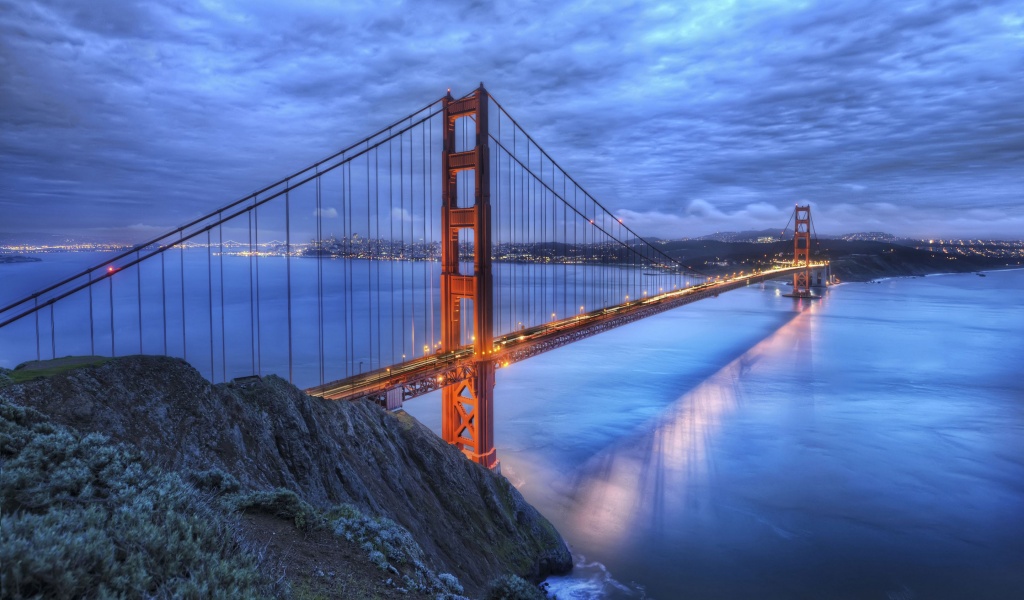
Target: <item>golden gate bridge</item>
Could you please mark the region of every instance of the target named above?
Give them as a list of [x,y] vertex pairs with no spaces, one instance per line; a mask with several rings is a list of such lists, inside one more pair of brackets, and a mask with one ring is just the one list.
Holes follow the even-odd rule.
[[810,206],[794,208],[794,256],[788,265],[710,278],[672,258],[616,217],[563,169],[482,86],[460,99],[449,94],[310,166],[0,309],[0,333],[6,343],[35,348],[37,361],[74,353],[94,355],[159,354],[184,358],[216,383],[280,372],[315,396],[340,400],[369,398],[393,410],[412,397],[442,389],[442,436],[476,462],[492,469],[497,463],[493,432],[493,395],[496,369],[657,313],[768,279],[793,276],[793,296],[808,297],[829,266],[810,257]]

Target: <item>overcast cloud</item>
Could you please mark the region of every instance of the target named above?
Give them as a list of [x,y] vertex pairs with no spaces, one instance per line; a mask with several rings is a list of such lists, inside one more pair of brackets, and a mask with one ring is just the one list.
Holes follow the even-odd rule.
[[784,226],[795,202],[811,202],[819,233],[879,230],[915,236],[1024,237],[1024,9],[1020,2],[536,2],[435,1],[431,2],[133,2],[109,0],[36,2],[0,0],[0,231],[138,235],[175,226],[324,156],[441,96],[447,87],[462,95],[484,81],[491,92],[579,183],[643,235],[679,238],[726,230]]

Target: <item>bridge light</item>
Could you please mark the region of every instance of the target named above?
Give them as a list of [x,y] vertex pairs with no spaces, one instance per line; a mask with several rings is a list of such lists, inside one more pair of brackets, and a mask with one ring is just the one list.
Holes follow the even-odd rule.
[[107,268],[108,273],[112,273],[115,272],[115,267],[111,266],[108,266],[108,270]]

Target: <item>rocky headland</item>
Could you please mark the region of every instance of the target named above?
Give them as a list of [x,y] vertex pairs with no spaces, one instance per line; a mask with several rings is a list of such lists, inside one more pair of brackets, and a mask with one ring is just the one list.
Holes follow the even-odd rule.
[[[427,598],[543,597],[530,582],[571,569],[571,556],[557,531],[503,477],[472,463],[405,412],[391,413],[365,402],[335,402],[312,398],[275,375],[243,386],[210,383],[183,360],[135,355],[66,370],[52,369],[39,379],[0,373],[0,506],[5,520],[0,548],[5,597],[74,597],[105,592],[130,596],[171,597],[182,592],[181,581],[203,571],[178,572],[161,553],[174,550],[153,541],[177,539],[179,529],[213,531],[223,548],[219,555],[196,558],[201,563],[222,561],[217,589],[235,590],[243,596]],[[53,580],[61,569],[75,573],[75,560],[95,572],[111,572],[109,579],[92,581],[92,590]],[[111,539],[110,552],[77,546],[89,537]],[[199,523],[168,523],[167,514],[185,514]],[[70,525],[68,519],[98,523],[93,529]],[[135,525],[109,525],[127,517],[143,520]],[[118,560],[131,567],[130,577],[117,569]],[[149,513],[135,504],[148,497]],[[72,566],[47,564],[47,556]]]

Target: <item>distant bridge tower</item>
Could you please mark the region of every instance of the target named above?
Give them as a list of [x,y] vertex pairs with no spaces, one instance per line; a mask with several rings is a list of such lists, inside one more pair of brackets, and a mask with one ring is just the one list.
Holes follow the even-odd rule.
[[[472,460],[488,468],[494,468],[498,463],[493,441],[493,393],[495,382],[495,363],[487,357],[493,350],[490,181],[488,145],[488,95],[482,84],[471,96],[456,100],[449,93],[443,100],[443,117],[444,135],[442,155],[442,193],[441,352],[453,352],[464,345],[460,327],[463,301],[471,301],[473,308],[474,375],[467,380],[442,387],[442,436],[448,442],[457,446]],[[465,276],[459,272],[459,234],[465,230],[472,232],[474,273]],[[456,121],[472,117],[475,121],[475,148],[457,151]],[[474,171],[472,198],[458,198],[458,174],[463,171]]]
[[811,295],[810,290],[812,280],[810,268],[810,234],[811,222],[810,205],[802,206],[796,205],[794,219],[795,223],[794,236],[794,266],[803,266],[804,268],[794,274],[793,285],[793,296],[806,297]]

